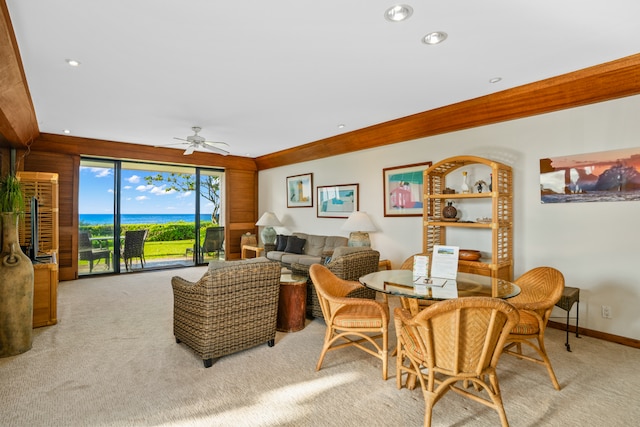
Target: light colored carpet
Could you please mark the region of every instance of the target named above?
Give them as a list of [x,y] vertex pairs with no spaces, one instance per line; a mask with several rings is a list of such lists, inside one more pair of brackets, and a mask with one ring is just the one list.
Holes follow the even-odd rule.
[[[33,349],[21,355],[0,360],[0,425],[7,426],[421,426],[423,421],[424,403],[420,390],[397,390],[395,384],[395,358],[390,361],[390,379],[382,381],[380,361],[354,349],[329,353],[320,372],[314,371],[325,331],[323,320],[310,320],[304,330],[291,334],[278,333],[275,347],[264,345],[220,359],[208,370],[187,347],[175,343],[172,333],[172,293],[169,278],[175,274],[194,281],[205,271],[205,267],[85,279],[59,283],[58,325],[35,330]],[[504,355],[499,363],[499,378],[507,415],[512,426],[636,426],[640,416],[637,391],[640,387],[640,350],[587,337],[571,339],[572,353],[564,348],[564,332],[549,328],[547,343],[549,353],[563,390],[555,392],[544,368]],[[499,416],[490,409],[449,392],[435,407],[433,426],[499,426]],[[393,333],[391,347],[396,343]]]

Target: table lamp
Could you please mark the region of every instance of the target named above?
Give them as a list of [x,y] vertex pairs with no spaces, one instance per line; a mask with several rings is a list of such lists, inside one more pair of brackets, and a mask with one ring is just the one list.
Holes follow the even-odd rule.
[[274,226],[280,226],[282,225],[276,216],[273,212],[265,212],[260,218],[256,224],[258,226],[263,226],[264,228],[261,233],[261,236],[263,244],[275,244],[277,234],[273,227]]
[[351,214],[341,228],[347,231],[351,231],[348,242],[348,246],[371,246],[368,232],[376,231],[376,228],[370,219],[366,212],[356,211]]

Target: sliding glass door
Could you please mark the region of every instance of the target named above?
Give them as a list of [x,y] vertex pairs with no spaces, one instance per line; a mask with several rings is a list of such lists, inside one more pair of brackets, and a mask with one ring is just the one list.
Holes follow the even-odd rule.
[[224,249],[222,245],[224,237],[223,198],[223,171],[190,167],[123,161],[111,161],[87,159],[81,161],[80,182],[80,223],[79,236],[84,245],[79,251],[79,274],[95,274],[107,272],[129,272],[169,267],[190,266],[207,262],[212,259],[224,259]]

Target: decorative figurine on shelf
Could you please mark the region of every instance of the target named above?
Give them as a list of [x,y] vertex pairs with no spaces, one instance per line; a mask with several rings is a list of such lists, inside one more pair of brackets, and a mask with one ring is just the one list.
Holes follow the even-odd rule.
[[492,174],[490,174],[490,178],[488,179],[490,179],[488,187],[489,187],[489,191],[492,192]]
[[483,191],[483,186],[486,186],[487,184],[484,180],[480,180],[476,182],[475,185],[478,191],[478,193],[482,193]]
[[463,173],[462,171],[463,177],[463,182],[461,186],[461,193],[465,194],[466,193],[471,193],[470,188],[467,181],[467,173],[465,170]]

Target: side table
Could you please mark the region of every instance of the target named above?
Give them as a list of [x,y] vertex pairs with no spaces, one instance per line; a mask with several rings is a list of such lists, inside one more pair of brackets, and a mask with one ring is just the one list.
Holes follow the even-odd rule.
[[241,259],[246,259],[247,257],[247,251],[251,251],[255,252],[255,257],[260,257],[265,248],[253,245],[242,245],[241,254]]
[[307,277],[294,275],[286,273],[281,276],[277,319],[276,330],[283,332],[295,332],[301,330],[305,327],[307,287]]
[[573,287],[565,287],[562,295],[559,301],[555,305],[563,310],[567,311],[566,324],[566,341],[565,346],[567,351],[571,352],[569,341],[569,318],[570,311],[574,303],[577,303],[575,332],[577,338],[580,338],[579,333],[579,299],[580,289]]

